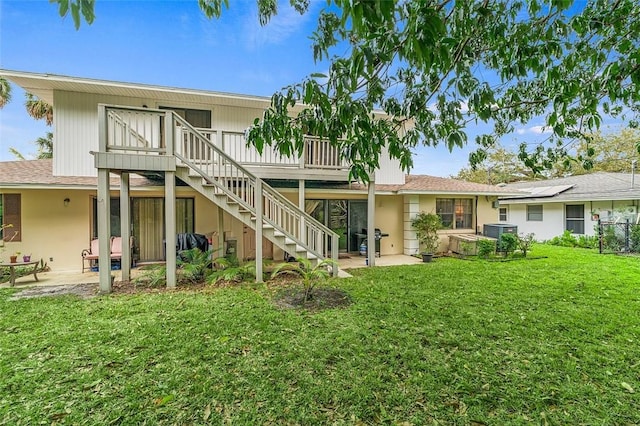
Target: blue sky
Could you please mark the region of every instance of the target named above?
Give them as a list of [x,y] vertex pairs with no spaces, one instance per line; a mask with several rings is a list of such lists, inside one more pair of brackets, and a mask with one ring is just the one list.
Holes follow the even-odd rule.
[[[83,22],[77,32],[70,17],[60,19],[56,5],[44,0],[0,0],[0,68],[14,70],[129,82],[267,96],[288,84],[297,82],[313,72],[327,72],[327,63],[314,64],[309,37],[315,26],[317,12],[327,4],[322,0],[311,0],[312,13],[300,16],[284,2],[277,17],[264,27],[259,27],[255,0],[231,0],[230,9],[224,11],[221,20],[208,20],[199,9],[196,0],[134,1],[96,0],[96,21],[90,26]],[[33,121],[23,109],[24,93],[15,85],[12,102],[0,111],[0,161],[14,160],[8,148],[13,147],[28,157],[35,153],[34,141],[48,130],[44,123]],[[467,164],[472,145],[464,149],[456,149],[452,154],[444,147],[432,148],[424,147],[417,150],[412,173],[451,176]],[[522,141],[531,141],[541,136],[543,121],[539,120],[522,127],[501,142],[508,147],[515,147]],[[469,140],[483,129],[468,128]]]

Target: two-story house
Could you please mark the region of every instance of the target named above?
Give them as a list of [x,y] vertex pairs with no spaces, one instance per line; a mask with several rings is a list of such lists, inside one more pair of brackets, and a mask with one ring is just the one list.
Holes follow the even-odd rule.
[[[100,239],[100,288],[109,292],[109,237],[121,235],[123,243],[123,277],[128,276],[129,252],[139,261],[167,261],[167,285],[175,285],[175,250],[177,234],[196,233],[208,235],[214,248],[236,253],[240,259],[255,258],[260,269],[262,259],[304,256],[311,259],[337,258],[340,252],[358,252],[365,237],[369,242],[378,239],[380,254],[415,254],[420,250],[410,219],[421,210],[438,212],[448,228],[442,232],[442,250],[446,250],[447,233],[476,233],[484,223],[497,221],[497,197],[510,192],[501,188],[427,176],[406,176],[397,162],[385,155],[369,186],[349,181],[348,166],[334,147],[319,138],[307,137],[304,152],[298,159],[281,157],[269,146],[261,154],[246,144],[244,132],[269,104],[269,98],[226,93],[97,80],[56,75],[0,70],[1,75],[54,106],[54,160],[0,162],[0,183],[2,223],[14,225],[4,230],[4,251],[21,251],[46,260],[53,270],[79,270],[82,266],[80,254],[94,237]],[[369,265],[375,265],[375,244],[368,244]]]

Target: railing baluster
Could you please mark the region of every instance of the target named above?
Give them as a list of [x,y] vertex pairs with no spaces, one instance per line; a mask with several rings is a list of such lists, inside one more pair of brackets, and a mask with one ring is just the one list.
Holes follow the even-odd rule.
[[[326,256],[329,238],[337,243],[338,238],[335,233],[302,211],[284,196],[262,181],[258,180],[241,166],[241,162],[272,163],[278,161],[282,165],[297,166],[297,159],[284,159],[271,147],[267,147],[259,156],[256,150],[247,149],[243,134],[228,132],[195,129],[177,114],[163,110],[105,107],[106,112],[107,150],[153,155],[164,154],[175,155],[179,162],[186,164],[208,181],[214,184],[214,193],[224,193],[254,213],[262,208],[262,215],[266,221],[317,256],[322,257]],[[320,161],[319,166],[325,166],[337,151],[326,142],[315,139],[305,139],[305,149],[301,160],[302,164]],[[262,196],[255,186],[262,185]],[[168,127],[161,129],[161,123]],[[257,226],[261,226],[258,218]]]

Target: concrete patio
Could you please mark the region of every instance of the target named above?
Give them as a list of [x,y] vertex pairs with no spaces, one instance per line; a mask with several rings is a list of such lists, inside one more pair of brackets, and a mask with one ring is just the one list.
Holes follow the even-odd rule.
[[[38,273],[38,282],[34,280],[33,275],[24,276],[16,279],[16,283],[15,288],[25,288],[35,286],[58,286],[62,285],[99,284],[99,272],[58,272],[52,271],[46,272]],[[421,263],[420,259],[412,256],[402,255],[384,255],[375,259],[375,267],[381,267],[399,265],[407,265]],[[339,268],[343,271],[349,269],[362,268],[366,267],[365,257],[356,254],[344,259],[339,259]],[[121,281],[121,270],[113,270],[111,275],[115,275],[115,281]],[[131,273],[132,278],[137,276],[143,271],[138,268],[132,268]],[[9,282],[0,284],[0,288],[10,288]],[[343,276],[348,276],[348,274],[340,275]]]

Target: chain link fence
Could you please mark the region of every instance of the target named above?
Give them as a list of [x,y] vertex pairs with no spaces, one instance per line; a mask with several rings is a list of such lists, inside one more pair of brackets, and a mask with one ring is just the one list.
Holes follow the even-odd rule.
[[612,222],[599,220],[597,225],[599,242],[599,249],[600,253],[640,253],[640,224],[633,223],[627,219],[624,221],[618,221]]

